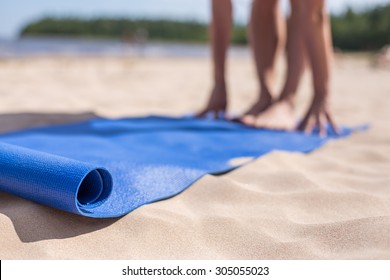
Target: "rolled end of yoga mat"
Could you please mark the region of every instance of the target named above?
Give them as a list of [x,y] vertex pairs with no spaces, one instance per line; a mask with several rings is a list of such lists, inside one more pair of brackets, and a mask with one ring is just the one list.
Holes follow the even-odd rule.
[[62,210],[74,213],[88,216],[89,213],[93,213],[93,209],[101,205],[107,200],[111,193],[113,184],[111,175],[106,169],[98,167],[82,162],[17,146],[1,143],[0,146],[0,191],[5,191],[32,201]]

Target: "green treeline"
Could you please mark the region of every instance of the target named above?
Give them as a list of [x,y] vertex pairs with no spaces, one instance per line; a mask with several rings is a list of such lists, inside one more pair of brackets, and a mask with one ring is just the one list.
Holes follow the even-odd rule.
[[130,39],[140,34],[144,34],[151,40],[173,41],[186,42],[206,42],[208,38],[207,25],[195,22],[183,22],[167,20],[143,20],[105,18],[93,19],[88,20],[75,18],[46,18],[27,25],[21,32],[22,36],[28,35],[61,36],[96,38]]
[[386,45],[390,44],[390,4],[378,7],[358,13],[350,9],[341,15],[331,17],[331,23],[335,48],[336,47],[342,50],[350,50],[354,51],[363,50],[376,50]]
[[[207,24],[189,21],[187,22],[167,20],[149,20],[145,19],[139,20],[123,18],[99,18],[93,19],[69,18],[46,18],[31,23],[22,29],[21,36],[61,36],[91,38],[106,38],[128,40],[141,36],[146,37],[150,40],[163,41],[188,42],[206,42],[208,39],[208,28]],[[366,11],[356,12],[350,9],[344,13],[339,15],[333,15],[331,18],[334,46],[339,49],[352,51],[371,50],[376,50],[390,43],[390,4],[377,7]],[[245,26],[239,25],[234,27],[232,43],[242,45],[247,43],[246,30]]]

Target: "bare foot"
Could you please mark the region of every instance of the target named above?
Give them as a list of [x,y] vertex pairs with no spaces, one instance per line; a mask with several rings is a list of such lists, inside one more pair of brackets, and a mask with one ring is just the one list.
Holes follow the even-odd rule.
[[267,109],[262,113],[255,118],[249,120],[249,123],[245,122],[245,119],[243,119],[244,123],[251,126],[262,128],[274,129],[279,130],[289,130],[287,131],[293,130],[296,126],[296,122],[294,114],[294,107],[292,103],[286,100],[281,100],[274,103]]
[[224,85],[216,85],[213,90],[207,105],[202,111],[197,114],[197,117],[204,117],[208,115],[209,114],[211,114],[214,119],[221,118],[221,116],[224,116],[227,108],[227,93],[226,86]]
[[262,95],[260,99],[241,117],[238,120],[243,123],[247,125],[253,125],[258,115],[262,113],[266,110],[272,105],[273,101],[271,95]]

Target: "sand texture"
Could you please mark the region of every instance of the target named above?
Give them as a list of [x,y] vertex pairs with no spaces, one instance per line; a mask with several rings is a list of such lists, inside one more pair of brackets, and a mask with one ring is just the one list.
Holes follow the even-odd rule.
[[[374,68],[367,57],[338,55],[334,65],[332,105],[338,122],[347,125],[370,123],[369,131],[355,134],[350,138],[332,142],[321,149],[308,155],[274,152],[230,173],[220,176],[206,176],[183,193],[171,199],[145,206],[119,219],[98,220],[76,216],[30,202],[4,193],[0,193],[0,259],[390,259],[390,69]],[[99,116],[118,117],[158,114],[180,115],[198,110],[205,102],[210,89],[211,64],[207,58],[61,57],[36,57],[0,59],[0,131],[4,132],[36,125],[67,122]],[[254,68],[249,57],[234,57],[229,62],[230,110],[236,114],[246,109],[256,99],[257,85],[254,76]],[[298,96],[298,114],[303,111],[310,97],[310,78],[306,75]],[[281,87],[285,67],[280,63],[277,79],[277,90]]]

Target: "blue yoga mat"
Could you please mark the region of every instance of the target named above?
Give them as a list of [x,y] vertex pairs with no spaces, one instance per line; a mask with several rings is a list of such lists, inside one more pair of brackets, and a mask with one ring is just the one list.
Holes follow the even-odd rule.
[[308,135],[298,132],[287,132],[248,128],[237,123],[223,121],[187,118],[147,117],[112,120],[100,118],[78,123],[36,128],[0,135],[0,191],[8,192],[35,202],[85,216],[100,218],[116,217],[124,215],[145,204],[168,198],[178,194],[206,174],[214,174],[228,171],[238,167],[232,164],[232,159],[244,157],[258,157],[274,150],[297,152],[309,152],[320,147],[331,139],[348,136],[353,130],[344,128],[339,136],[330,132],[328,137],[321,137],[317,134]]

